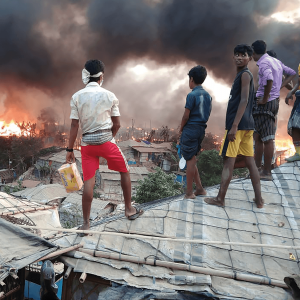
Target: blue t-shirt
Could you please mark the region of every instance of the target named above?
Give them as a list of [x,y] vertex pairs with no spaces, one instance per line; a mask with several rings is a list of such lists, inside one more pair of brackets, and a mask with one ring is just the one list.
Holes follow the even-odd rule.
[[189,109],[190,113],[189,118],[186,124],[187,125],[200,125],[205,127],[206,129],[206,124],[209,118],[211,112],[212,106],[212,99],[208,92],[204,90],[202,86],[197,86],[187,95],[185,108]]

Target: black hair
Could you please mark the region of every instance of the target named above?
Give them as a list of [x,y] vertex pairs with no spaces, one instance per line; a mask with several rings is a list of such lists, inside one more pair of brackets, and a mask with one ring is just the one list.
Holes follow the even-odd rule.
[[234,54],[238,53],[242,53],[243,54],[247,53],[249,57],[251,57],[253,53],[253,50],[249,45],[245,44],[241,44],[237,45],[234,49]]
[[274,50],[271,50],[267,51],[267,54],[272,57],[277,58],[277,55],[275,51]]
[[261,40],[259,40],[255,41],[252,45],[253,51],[257,54],[265,54],[266,52],[267,45],[265,41]]
[[[94,75],[100,72],[104,73],[105,66],[103,62],[99,60],[88,60],[85,64],[84,68],[91,74],[89,75]],[[89,83],[90,82],[96,82],[100,80],[100,76],[98,77],[90,77]]]
[[202,84],[206,78],[207,74],[207,71],[205,67],[200,65],[193,67],[189,72],[188,74],[190,78],[192,77],[195,83],[198,84]]

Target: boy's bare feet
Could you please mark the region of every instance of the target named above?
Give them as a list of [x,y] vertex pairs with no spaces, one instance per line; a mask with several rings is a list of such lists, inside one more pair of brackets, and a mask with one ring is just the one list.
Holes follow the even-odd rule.
[[196,197],[194,193],[190,193],[192,194],[185,194],[184,199],[195,199]]
[[222,207],[226,206],[225,205],[225,201],[222,201],[216,198],[217,197],[214,197],[210,198],[205,198],[204,201],[208,204],[217,206]]
[[207,193],[205,189],[204,188],[200,189],[197,188],[195,192],[194,191],[194,195],[198,196],[199,195],[206,195]]
[[[90,225],[88,221],[87,224],[85,221],[82,226],[78,227],[77,231],[78,230],[88,230],[90,229]],[[81,237],[87,236],[90,234],[86,233],[79,233],[77,234]]]
[[261,170],[260,175],[260,179],[264,181],[271,181],[273,180],[272,175],[271,173],[266,172],[263,170]]
[[261,200],[257,201],[254,197],[253,200],[255,203],[258,209],[259,208],[263,208],[264,204],[264,201],[261,197]]

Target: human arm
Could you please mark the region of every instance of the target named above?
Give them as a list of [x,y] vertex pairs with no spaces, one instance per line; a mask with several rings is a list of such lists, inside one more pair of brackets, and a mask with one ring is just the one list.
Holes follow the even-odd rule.
[[287,87],[296,75],[295,73],[294,75],[290,75],[286,77],[285,78],[283,81],[280,89],[283,89],[281,88],[285,87],[291,90],[293,86],[290,86],[290,88]]
[[270,94],[273,84],[273,80],[267,80],[267,82],[265,86],[264,87],[264,96],[262,97],[257,98],[257,104],[259,105],[263,105],[267,103],[270,96]]
[[286,104],[289,105],[289,100],[292,100],[293,98],[293,94],[295,94],[295,92],[299,89],[300,83],[300,76],[298,77],[298,81],[297,83],[293,88],[287,95],[285,99]]
[[[78,133],[79,124],[79,120],[77,119],[72,119],[71,124],[70,132],[69,141],[68,149],[73,149],[74,144]],[[67,152],[66,159],[67,162],[70,163],[75,162],[75,159],[74,152]]]
[[[285,88],[289,89],[287,90],[292,90],[293,88],[293,82],[292,81],[288,82],[285,86]],[[283,82],[285,80],[285,76],[283,74],[282,79]]]
[[182,119],[179,131],[180,135],[183,130],[183,128],[186,124],[189,119],[190,111],[188,108],[185,108],[185,109]]
[[112,129],[112,133],[113,137],[115,137],[117,133],[121,126],[120,123],[120,117],[118,116],[113,116],[111,117],[113,124],[111,131]]
[[235,118],[232,126],[227,135],[229,141],[234,141],[235,139],[236,134],[238,126],[242,118],[244,113],[247,106],[249,94],[250,85],[251,79],[248,73],[246,73],[246,72],[242,74],[241,81],[241,100],[239,104]]
[[[292,69],[286,66],[281,62],[281,64],[285,77],[282,83],[281,88],[282,90],[282,88],[287,86],[289,82],[290,83],[293,80],[296,75],[296,72]],[[292,89],[291,87],[290,90]]]

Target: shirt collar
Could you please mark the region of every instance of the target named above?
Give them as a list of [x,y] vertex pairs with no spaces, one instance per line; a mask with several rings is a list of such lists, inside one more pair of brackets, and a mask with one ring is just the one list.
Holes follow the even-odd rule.
[[257,61],[256,65],[259,66],[259,64],[263,62],[269,55],[266,53],[264,55],[260,57],[261,58]]
[[86,87],[91,87],[92,86],[96,87],[96,86],[100,87],[100,85],[96,82],[91,82],[87,84]]
[[197,89],[203,89],[202,85],[200,85],[195,87],[191,90],[193,91]]

